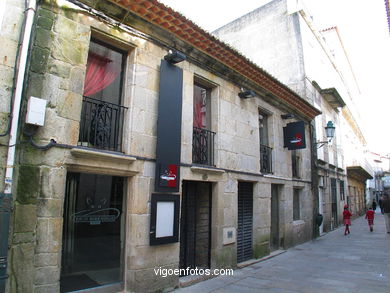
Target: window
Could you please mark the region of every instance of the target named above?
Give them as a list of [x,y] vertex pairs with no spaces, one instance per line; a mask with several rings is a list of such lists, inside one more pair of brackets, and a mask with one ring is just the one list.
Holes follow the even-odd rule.
[[341,200],[345,200],[345,194],[344,185],[344,181],[342,180],[340,180],[340,198]]
[[272,149],[269,145],[268,134],[268,115],[264,113],[259,113],[259,127],[260,149],[260,171],[263,173],[272,173]]
[[293,191],[293,220],[295,221],[300,219],[300,189],[296,188],[294,188]]
[[95,148],[117,151],[121,151],[123,122],[125,107],[122,106],[122,89],[123,73],[125,54],[121,51],[99,41],[91,40],[86,69],[86,73],[84,87],[82,111],[80,124],[79,145]]
[[292,162],[292,177],[296,178],[300,178],[300,152],[296,150],[292,150],[291,152]]
[[211,132],[211,88],[203,85],[199,83],[194,83],[193,106],[193,163],[208,165],[213,166],[214,164],[214,142],[215,132]]

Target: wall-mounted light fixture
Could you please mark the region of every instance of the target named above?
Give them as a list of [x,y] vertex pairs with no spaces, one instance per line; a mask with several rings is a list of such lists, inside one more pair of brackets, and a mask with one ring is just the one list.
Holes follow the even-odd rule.
[[326,135],[328,139],[327,141],[322,141],[316,142],[317,148],[320,148],[326,144],[330,143],[334,136],[335,131],[335,127],[332,121],[328,121],[326,128],[325,126]]
[[288,114],[282,114],[281,117],[283,119],[291,119],[295,118],[295,115],[291,113],[286,113]]
[[164,59],[170,63],[173,64],[175,64],[186,60],[186,55],[184,53],[174,50],[176,51],[169,50],[168,54],[164,56]]
[[252,98],[256,96],[256,93],[254,91],[250,90],[244,90],[242,87],[240,94],[239,92],[238,96],[243,99]]

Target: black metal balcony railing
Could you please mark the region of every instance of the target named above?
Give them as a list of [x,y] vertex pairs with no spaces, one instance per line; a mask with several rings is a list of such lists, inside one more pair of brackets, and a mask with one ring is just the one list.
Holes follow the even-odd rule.
[[272,173],[272,148],[269,147],[265,145],[260,144],[260,169],[261,173]]
[[192,153],[193,163],[214,166],[214,142],[215,132],[210,131],[205,129],[194,127],[193,130],[193,136]]
[[111,103],[102,101],[87,97],[83,97],[82,113],[81,116],[79,138],[79,145],[95,148],[116,151],[121,151],[123,123],[125,107]]

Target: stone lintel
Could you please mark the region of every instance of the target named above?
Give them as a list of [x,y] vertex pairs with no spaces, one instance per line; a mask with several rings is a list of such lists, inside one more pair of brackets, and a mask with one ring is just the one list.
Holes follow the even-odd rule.
[[195,172],[207,174],[221,175],[226,172],[225,171],[221,169],[213,168],[209,167],[191,166],[190,168],[192,172]]

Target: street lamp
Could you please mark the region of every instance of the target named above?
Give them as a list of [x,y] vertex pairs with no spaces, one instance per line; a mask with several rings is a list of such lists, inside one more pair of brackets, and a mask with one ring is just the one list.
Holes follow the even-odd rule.
[[332,139],[334,136],[335,131],[335,127],[332,121],[328,121],[326,128],[325,126],[326,135],[328,139],[327,141],[322,141],[316,142],[317,148],[320,148],[326,144],[330,143]]

